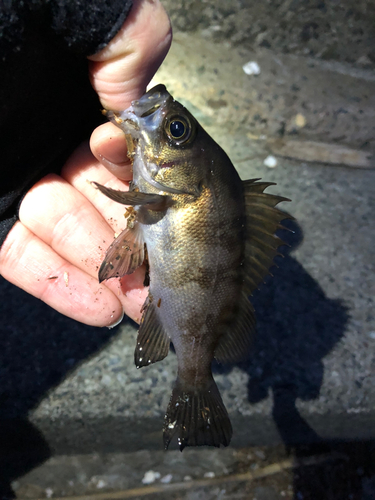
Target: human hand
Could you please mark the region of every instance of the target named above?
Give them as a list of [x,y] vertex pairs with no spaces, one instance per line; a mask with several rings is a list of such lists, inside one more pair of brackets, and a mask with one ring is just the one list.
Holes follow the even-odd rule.
[[[99,284],[97,274],[107,248],[113,240],[114,232],[119,233],[125,226],[124,209],[104,196],[86,181],[96,181],[114,188],[124,189],[124,182],[131,179],[130,165],[126,160],[126,143],[122,132],[110,122],[95,129],[91,139],[91,148],[96,157],[91,153],[88,144],[84,144],[73,153],[63,168],[60,176],[50,174],[33,186],[23,199],[19,214],[20,219],[8,234],[0,253],[0,273],[4,278],[45,302],[63,314],[86,324],[97,326],[108,326],[117,324],[122,318],[124,312],[136,321],[140,319],[140,309],[146,297],[147,292],[143,285],[144,270],[139,267],[134,273],[119,280],[112,280]],[[129,106],[130,102],[143,94],[148,83],[168,51],[171,41],[171,31],[168,18],[159,0],[134,0],[134,5],[122,29],[104,50],[90,58],[90,75],[92,84],[105,108],[121,110]]]

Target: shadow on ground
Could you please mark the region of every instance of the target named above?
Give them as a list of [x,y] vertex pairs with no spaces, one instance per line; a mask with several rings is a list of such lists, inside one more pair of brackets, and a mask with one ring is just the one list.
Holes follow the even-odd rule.
[[[290,247],[283,247],[284,258],[278,257],[274,260],[278,266],[271,269],[273,277],[266,280],[266,284],[261,286],[251,299],[256,311],[257,333],[249,359],[238,366],[249,374],[248,399],[250,403],[257,403],[268,398],[270,388],[273,396],[273,418],[283,441],[286,446],[297,444],[321,442],[320,438],[299,413],[296,404],[297,397],[307,402],[318,398],[323,380],[324,370],[323,359],[343,337],[349,316],[343,301],[327,298],[320,286],[290,254],[290,251],[299,246],[303,239],[302,230],[295,221],[285,220],[282,224],[293,232],[280,231],[280,236]],[[232,370],[231,366],[216,366],[216,371],[225,372]]]
[[352,500],[373,500],[375,496],[375,441],[363,441],[365,442],[348,443],[328,442],[307,446],[298,446],[293,449],[293,454],[300,459],[327,453],[338,458],[323,463],[300,467],[293,473],[293,480],[294,500],[341,500],[345,499]]
[[12,481],[46,460],[50,455],[49,447],[41,434],[27,419],[28,412],[36,406],[49,390],[59,384],[71,369],[98,351],[116,332],[111,330],[86,326],[64,317],[40,301],[34,298],[0,278],[0,316],[2,320],[0,328],[0,498],[14,498],[10,486]]
[[267,397],[271,388],[273,395],[273,418],[285,445],[316,442],[320,439],[299,414],[295,404],[297,398],[307,401],[316,399],[319,395],[324,373],[323,359],[343,337],[348,319],[347,309],[342,300],[334,300],[327,298],[319,285],[289,253],[300,244],[303,238],[302,230],[296,222],[286,220],[284,225],[295,232],[283,234],[283,238],[291,247],[284,252],[285,258],[277,260],[279,267],[271,269],[274,277],[254,295],[252,300],[257,314],[257,335],[250,360],[243,368],[249,373],[248,399],[253,404]]

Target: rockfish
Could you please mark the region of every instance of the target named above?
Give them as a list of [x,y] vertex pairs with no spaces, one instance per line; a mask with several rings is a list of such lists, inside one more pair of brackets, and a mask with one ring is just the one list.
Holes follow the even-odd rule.
[[130,274],[146,260],[149,271],[149,294],[144,306],[135,351],[135,364],[139,368],[161,360],[167,356],[172,341],[178,360],[178,375],[165,416],[164,429],[164,444],[166,449],[176,432],[179,447],[206,445],[227,446],[231,441],[232,429],[229,417],[212,375],[211,366],[213,358],[222,363],[236,362],[246,357],[255,329],[254,310],[248,298],[264,279],[282,242],[274,233],[288,215],[274,207],[286,198],[263,193],[270,184],[255,179],[242,181],[227,155],[205,131],[187,109],[174,100],[163,85],[157,85],[123,112],[106,111],[107,117],[124,131],[128,146],[128,154],[133,164],[133,178],[128,192],[118,191],[93,183],[100,191],[115,201],[134,208],[127,209],[127,227],[109,247],[99,272],[99,281]]

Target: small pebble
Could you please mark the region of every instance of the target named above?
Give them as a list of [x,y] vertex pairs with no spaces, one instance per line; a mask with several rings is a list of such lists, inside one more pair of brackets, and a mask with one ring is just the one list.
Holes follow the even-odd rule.
[[111,385],[112,381],[111,377],[107,374],[104,374],[102,377],[101,381],[103,384],[108,386]]
[[204,478],[213,478],[215,477],[215,473],[213,472],[207,472],[204,474]]
[[261,450],[255,450],[255,454],[259,459],[264,460],[266,459],[266,457],[265,453]]
[[249,61],[243,65],[243,71],[248,75],[258,75],[262,72],[261,71],[259,64],[255,61]]
[[277,159],[272,155],[268,155],[263,162],[263,164],[269,168],[275,168],[277,165]]
[[51,498],[53,494],[53,490],[50,488],[46,488],[45,493],[46,493],[46,497],[49,498]]
[[192,477],[188,475],[184,476],[183,480],[186,481],[191,481],[192,479]]
[[375,340],[375,331],[372,331],[368,333],[368,335],[370,338]]
[[142,483],[145,484],[150,484],[154,482],[155,482],[155,480],[160,478],[161,474],[158,472],[156,472],[151,470],[146,472],[142,480]]
[[305,127],[306,123],[306,120],[305,116],[300,113],[298,113],[294,118],[295,123],[298,128],[302,128]]
[[161,478],[160,482],[164,484],[167,484],[171,482],[173,476],[171,475],[173,474],[167,474],[167,475],[162,478]]
[[366,55],[362,55],[364,56],[359,57],[357,61],[356,62],[357,64],[362,66],[364,67],[368,67],[372,66],[372,62],[370,58]]

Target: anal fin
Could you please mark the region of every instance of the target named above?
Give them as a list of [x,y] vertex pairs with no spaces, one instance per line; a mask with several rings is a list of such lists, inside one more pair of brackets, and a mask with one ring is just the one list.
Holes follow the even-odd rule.
[[243,361],[248,357],[255,333],[255,328],[256,322],[254,309],[245,293],[242,293],[237,307],[234,313],[235,317],[234,322],[230,323],[227,330],[220,339],[218,345],[215,350],[214,356],[217,361],[222,364],[230,364]]
[[137,339],[137,344],[135,349],[134,358],[136,367],[138,368],[152,364],[163,359],[168,355],[170,346],[170,339],[164,330],[157,315],[155,302],[151,301],[148,297],[145,304]]

